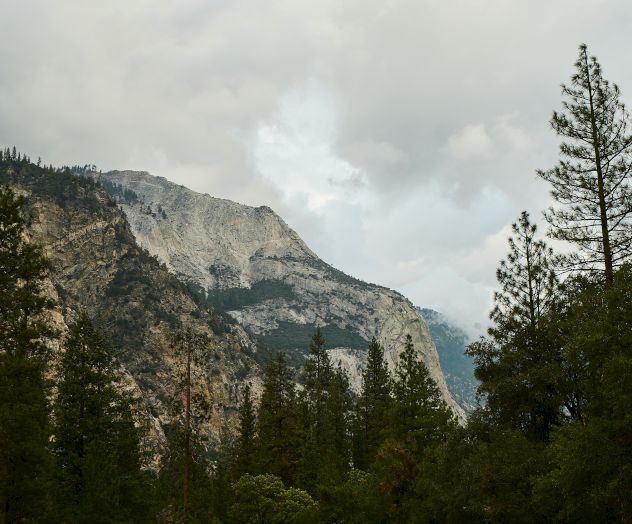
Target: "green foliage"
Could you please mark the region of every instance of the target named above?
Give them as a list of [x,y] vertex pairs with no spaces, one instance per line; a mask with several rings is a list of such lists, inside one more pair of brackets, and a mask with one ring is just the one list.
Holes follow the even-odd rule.
[[391,391],[391,381],[387,365],[384,359],[383,350],[374,337],[369,344],[366,365],[362,375],[362,387],[360,395],[356,403],[353,424],[353,463],[355,468],[365,469],[373,462],[376,452],[387,434],[389,412],[392,406]]
[[23,214],[24,199],[15,195],[11,189],[2,187],[0,191],[0,521],[19,522],[32,520],[48,511],[48,495],[50,467],[48,444],[50,435],[48,395],[49,385],[45,377],[49,355],[48,344],[55,334],[46,323],[44,314],[52,307],[51,301],[44,296],[43,285],[48,266],[41,249],[26,240],[26,221]]
[[615,273],[612,286],[586,285],[577,298],[572,313],[574,329],[569,336],[568,351],[576,362],[582,362],[583,419],[566,425],[554,434],[549,456],[553,466],[552,471],[538,482],[538,501],[561,520],[572,521],[615,521],[624,522],[632,518],[632,505],[629,495],[632,489],[632,386],[630,382],[632,367],[632,271],[628,265]]
[[137,203],[139,199],[137,194],[132,190],[128,188],[125,188],[121,185],[111,181],[107,179],[102,179],[100,182],[107,193],[117,202],[122,202],[128,204],[132,204]]
[[57,481],[56,502],[58,515],[65,521],[80,522],[140,522],[149,520],[147,497],[149,485],[145,474],[141,472],[140,433],[134,424],[130,410],[131,399],[120,391],[112,348],[100,330],[95,327],[84,312],[70,329],[58,371],[59,381],[55,405],[55,432],[54,445]]
[[632,243],[632,139],[629,126],[629,116],[620,97],[619,88],[603,78],[601,67],[595,57],[589,57],[586,45],[581,45],[575,67],[577,72],[572,76],[570,86],[562,85],[563,111],[553,113],[551,124],[556,133],[565,140],[560,147],[561,160],[556,167],[547,171],[539,171],[538,175],[553,185],[551,195],[561,206],[547,210],[545,215],[551,227],[549,232],[553,237],[573,243],[580,251],[567,259],[567,266],[572,269],[589,271],[599,267],[604,273],[606,282],[612,283],[613,269],[630,259]]
[[256,458],[256,416],[252,398],[250,384],[247,384],[244,390],[243,399],[239,409],[239,423],[237,440],[235,454],[235,463],[234,468],[236,476],[240,476],[246,473],[251,473],[255,470]]
[[352,524],[363,524],[384,522],[384,512],[379,499],[375,475],[359,470],[350,470],[344,482],[339,483],[329,490],[326,497],[320,501],[318,522],[342,522]]
[[230,510],[230,517],[232,522],[239,523],[300,524],[312,522],[316,522],[315,518],[317,505],[307,492],[294,488],[285,489],[282,479],[270,474],[266,474],[255,476],[245,474],[233,485],[234,497],[234,502]]
[[98,211],[100,206],[96,191],[96,184],[92,179],[75,175],[70,167],[64,167],[60,169],[47,168],[31,163],[26,159],[18,160],[14,158],[7,159],[4,155],[0,163],[0,183],[10,184],[17,183],[30,189],[40,197],[44,197],[56,202],[61,208],[76,207],[80,206],[94,212]]
[[159,476],[159,481],[163,511],[186,522],[194,520],[208,522],[211,516],[210,511],[211,501],[210,456],[206,447],[205,436],[200,430],[202,424],[209,421],[212,399],[208,398],[195,387],[195,383],[205,379],[200,374],[207,359],[210,336],[206,333],[195,330],[188,325],[171,333],[170,339],[174,360],[171,376],[172,382],[168,385],[171,395],[168,402],[170,410],[171,422],[168,433],[168,447]]
[[275,299],[295,300],[295,295],[293,286],[281,280],[269,279],[264,279],[255,283],[249,288],[233,288],[213,290],[209,290],[207,296],[207,302],[212,305],[226,311],[238,309],[257,304],[266,300]]
[[523,212],[513,227],[513,235],[509,240],[509,252],[506,260],[502,261],[496,275],[501,289],[494,294],[494,308],[489,316],[493,322],[487,339],[483,338],[469,346],[468,353],[474,357],[477,365],[476,376],[481,382],[478,391],[486,397],[487,407],[501,426],[523,431],[534,439],[547,440],[552,427],[557,424],[571,394],[562,381],[564,366],[561,346],[553,324],[559,309],[558,304],[559,288],[552,266],[553,254],[543,241],[535,239],[537,228],[530,221],[527,213]]
[[325,342],[321,330],[317,327],[310,345],[310,353],[303,370],[302,381],[304,388],[301,394],[303,422],[306,439],[304,452],[301,464],[301,484],[313,494],[323,487],[340,481],[345,475],[350,463],[349,416],[351,405],[348,380],[342,369],[334,370],[325,347]]
[[[288,352],[288,358],[299,365],[303,363],[303,354],[305,356],[304,343],[313,333],[317,326],[310,324],[301,324],[285,321],[277,321],[278,328],[270,331],[258,338],[265,355],[272,351],[281,351]],[[319,327],[326,341],[325,349],[340,347],[355,349],[363,349],[366,345],[366,341],[357,333],[348,329],[343,329],[334,324]]]
[[293,376],[283,353],[279,353],[275,359],[267,364],[265,371],[263,390],[259,408],[257,425],[258,445],[258,450],[257,466],[259,471],[270,473],[279,477],[289,485],[293,485],[299,472],[298,467],[301,458],[303,439],[303,433],[300,419],[298,401]]
[[445,404],[437,387],[413,346],[411,336],[407,335],[404,351],[400,355],[395,372],[395,377],[392,388],[393,400],[389,414],[389,433],[394,439],[403,443],[408,449],[421,450],[429,443],[445,438],[454,423],[449,409]]
[[[156,492],[159,509],[158,513],[160,522],[190,522],[211,523],[213,516],[213,484],[210,477],[211,457],[200,439],[191,437],[189,445],[189,453],[187,453],[187,431],[183,424],[178,423],[165,429],[168,437],[167,446],[163,451],[161,466],[156,482]],[[184,508],[183,493],[184,491],[186,462],[189,469],[189,489],[186,514]]]

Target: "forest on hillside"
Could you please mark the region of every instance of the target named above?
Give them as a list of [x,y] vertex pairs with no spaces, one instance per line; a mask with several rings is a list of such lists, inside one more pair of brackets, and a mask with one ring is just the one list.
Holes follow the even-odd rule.
[[[607,81],[597,60],[581,45],[570,83],[562,86],[562,108],[552,114],[551,127],[561,140],[559,163],[536,174],[549,185],[555,205],[544,211],[549,237],[567,243],[563,253],[553,251],[526,210],[514,222],[506,256],[498,267],[490,331],[466,349],[476,365],[478,405],[463,425],[456,421],[408,337],[395,370],[388,370],[380,344],[371,341],[359,395],[351,392],[346,374],[330,360],[320,328],[305,343],[308,355],[299,376],[295,376],[281,350],[266,363],[260,399],[246,386],[235,432],[225,430],[221,444],[212,446],[197,428],[209,416],[211,399],[195,394],[191,386],[191,366],[204,360],[209,337],[184,324],[171,332],[171,344],[179,364],[169,404],[172,416],[158,462],[146,439],[147,425],[134,408],[136,401],[122,386],[114,343],[95,319],[80,311],[63,338],[50,321],[54,304],[44,292],[49,266],[41,247],[29,241],[25,197],[7,185],[0,190],[0,522],[24,522],[375,523],[451,523],[632,522],[632,123],[616,85]],[[51,192],[79,190],[71,170],[47,168],[12,149],[0,150],[0,171],[40,177]],[[64,350],[53,354],[56,342]]]

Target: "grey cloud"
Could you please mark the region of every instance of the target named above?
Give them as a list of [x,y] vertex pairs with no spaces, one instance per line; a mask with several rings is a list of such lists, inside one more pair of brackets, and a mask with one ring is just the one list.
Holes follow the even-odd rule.
[[[56,164],[94,163],[103,168],[142,168],[205,192],[253,204],[271,204],[327,260],[356,275],[407,291],[414,300],[472,317],[483,317],[495,260],[503,255],[504,243],[494,241],[523,207],[535,213],[547,204],[547,188],[533,173],[554,163],[558,144],[547,124],[551,111],[559,106],[559,84],[570,76],[577,45],[584,40],[601,60],[606,76],[619,84],[629,101],[632,91],[627,44],[632,7],[627,0],[597,1],[420,0],[382,1],[130,0],[85,3],[78,0],[0,0],[3,15],[0,19],[0,141]],[[262,126],[278,126],[293,152],[259,155]],[[334,117],[307,142],[301,142],[305,127],[322,125],[321,113],[301,107],[321,95],[330,102]],[[309,185],[328,197],[320,208],[309,208]],[[284,112],[308,115],[293,124],[278,116]],[[272,168],[284,176],[269,176]]]

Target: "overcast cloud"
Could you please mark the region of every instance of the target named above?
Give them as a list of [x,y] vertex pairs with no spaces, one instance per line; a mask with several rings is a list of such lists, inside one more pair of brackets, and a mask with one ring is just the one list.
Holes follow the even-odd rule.
[[53,164],[95,164],[102,169],[144,169],[200,191],[250,204],[272,206],[324,260],[355,276],[400,290],[417,305],[435,307],[471,327],[486,320],[497,261],[505,255],[508,226],[524,208],[538,216],[548,200],[546,184],[535,178],[535,169],[551,167],[557,156],[557,140],[547,125],[551,112],[560,105],[559,84],[568,80],[580,41],[601,61],[606,77],[620,85],[625,100],[632,92],[629,51],[632,4],[627,0],[460,0],[370,1],[110,0],[106,2],[58,0],[0,0],[0,145],[11,145]]

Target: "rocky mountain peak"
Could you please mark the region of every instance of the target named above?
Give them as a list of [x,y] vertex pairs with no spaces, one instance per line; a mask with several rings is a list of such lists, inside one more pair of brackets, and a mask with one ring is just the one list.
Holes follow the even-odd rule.
[[285,350],[296,365],[301,365],[314,327],[321,326],[333,357],[348,370],[353,387],[359,389],[364,356],[368,342],[374,336],[384,346],[387,363],[393,369],[403,348],[406,335],[410,334],[416,347],[447,402],[461,418],[463,413],[448,391],[435,347],[425,322],[407,299],[397,292],[353,278],[322,261],[282,219],[267,206],[253,207],[199,193],[145,172],[115,171],[97,176],[123,209],[138,244],[161,261],[183,282],[194,289],[212,305],[224,310],[254,335],[263,351]]

